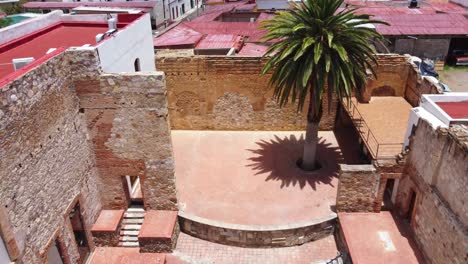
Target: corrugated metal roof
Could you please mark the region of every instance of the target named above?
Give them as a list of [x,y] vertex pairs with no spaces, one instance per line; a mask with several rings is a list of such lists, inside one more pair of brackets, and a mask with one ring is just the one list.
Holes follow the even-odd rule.
[[236,41],[237,35],[223,34],[211,34],[213,35],[208,35],[199,42],[196,47],[198,49],[229,49],[233,47]]
[[266,52],[268,48],[267,46],[253,43],[246,43],[237,55],[242,56],[263,56]]
[[108,7],[118,7],[141,8],[153,8],[157,3],[157,1],[133,1],[129,2],[28,2],[21,5],[26,8],[40,9],[61,8],[74,8],[80,6]]
[[464,35],[468,34],[468,20],[463,14],[432,14],[410,15],[406,14],[407,15],[378,15],[374,18],[390,23],[390,26],[380,25],[376,25],[377,31],[384,35]]
[[203,34],[200,33],[187,26],[185,21],[165,33],[157,37],[153,41],[154,47],[159,49],[166,48],[194,48],[197,44],[202,38]]

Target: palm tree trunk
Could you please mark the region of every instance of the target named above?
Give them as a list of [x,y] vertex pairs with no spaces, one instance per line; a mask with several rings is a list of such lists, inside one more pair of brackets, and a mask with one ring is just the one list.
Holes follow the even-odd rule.
[[318,134],[319,122],[311,122],[308,120],[307,124],[305,141],[304,146],[303,153],[302,162],[301,166],[303,170],[310,171],[314,170],[316,167],[316,155],[318,139]]
[[[317,101],[315,97],[317,92],[315,89],[310,89],[310,97],[307,118],[307,123],[306,134],[303,152],[301,167],[303,170],[310,171],[317,169],[317,164],[316,157],[317,153],[318,135],[319,123],[321,119],[323,113],[321,99]],[[318,101],[320,102],[318,106],[313,105]]]

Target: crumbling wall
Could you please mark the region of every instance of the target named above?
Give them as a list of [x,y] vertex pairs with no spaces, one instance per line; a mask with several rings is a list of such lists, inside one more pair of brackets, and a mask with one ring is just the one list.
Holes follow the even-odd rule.
[[[282,109],[278,105],[273,99],[273,91],[268,84],[271,75],[261,75],[261,71],[266,59],[259,57],[196,56],[189,56],[173,57],[166,55],[157,56],[156,63],[156,68],[166,73],[170,116],[172,129],[203,130],[303,130],[306,126],[306,105],[303,113],[298,113],[296,104],[290,104]],[[320,126],[321,130],[329,130],[333,128],[336,112],[337,100],[332,101],[331,114],[327,111],[329,102],[324,97],[324,114]]]
[[103,206],[106,209],[118,209],[125,208],[130,203],[124,180],[124,176],[140,176],[144,203],[147,209],[170,210],[177,210],[177,204],[174,174],[174,164],[172,152],[164,75],[160,72],[154,73],[102,74],[76,80],[75,84],[77,93],[80,99],[80,109],[85,114],[90,135],[96,154],[96,162],[102,182],[100,186]]
[[[407,157],[405,169],[399,185],[396,201],[396,209],[402,216],[412,215],[411,222],[417,241],[428,259],[435,263],[466,263],[468,259],[466,254],[468,243],[467,225],[468,221],[468,210],[466,206],[466,194],[468,190],[468,180],[466,176],[468,171],[468,129],[459,125],[444,129],[434,130],[425,120],[419,120],[415,133],[410,140],[410,150]],[[413,212],[409,215],[410,194],[416,192],[416,202]]]
[[380,180],[380,174],[378,173],[373,165],[350,165],[340,164],[340,174],[337,195],[336,208],[338,212],[374,212],[374,206],[377,196]]
[[412,64],[411,63],[411,67],[409,71],[408,78],[404,94],[404,98],[414,107],[419,106],[419,101],[423,93],[424,94],[440,94],[444,92],[435,82],[428,78],[422,77],[416,65]]
[[83,217],[85,228],[89,230],[96,218],[101,206],[96,187],[98,178],[94,165],[94,155],[86,139],[86,128],[78,109],[78,99],[75,95],[69,69],[69,59],[63,52],[1,88],[0,93],[1,100],[0,111],[0,204],[6,211],[9,222],[8,231],[14,234],[19,253],[17,261],[21,263],[39,263],[46,260],[48,243],[59,235],[65,244],[65,253],[73,263],[77,263],[79,256],[78,250],[73,243],[74,237],[68,217],[68,212],[75,202],[80,198],[80,205],[84,212]]
[[377,57],[378,65],[375,69],[378,78],[371,76],[361,99],[362,102],[368,102],[372,96],[403,96],[404,94],[409,72],[411,66],[407,57],[395,54],[378,54]]

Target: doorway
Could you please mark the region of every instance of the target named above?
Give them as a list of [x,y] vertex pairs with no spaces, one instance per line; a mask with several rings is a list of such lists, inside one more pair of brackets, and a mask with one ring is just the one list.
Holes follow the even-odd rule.
[[130,203],[130,205],[143,205],[143,198],[141,188],[140,176],[127,176],[129,175],[125,176],[125,181],[127,186],[126,191],[127,189],[127,197],[129,197]]
[[56,240],[55,240],[48,250],[47,254],[47,258],[48,264],[62,264],[64,263],[64,259],[60,245],[58,241]]
[[90,253],[90,250],[86,235],[85,229],[83,224],[82,215],[82,211],[79,202],[77,202],[74,208],[70,211],[69,216],[75,238],[75,241],[79,251],[81,262],[82,263],[86,263],[86,259],[87,259]]
[[386,210],[387,211],[392,209],[393,207],[393,203],[392,198],[395,188],[395,179],[388,178],[386,181],[386,185],[384,190],[383,201],[383,206],[382,210]]
[[408,209],[405,219],[406,219],[410,224],[413,217],[414,212],[416,203],[416,192],[412,190],[410,194],[410,197]]

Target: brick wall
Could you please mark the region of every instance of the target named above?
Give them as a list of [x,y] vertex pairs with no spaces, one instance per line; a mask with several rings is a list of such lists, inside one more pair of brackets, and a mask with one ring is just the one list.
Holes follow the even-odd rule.
[[468,220],[468,210],[466,206],[466,194],[468,190],[468,179],[466,175],[468,168],[468,130],[460,126],[454,126],[448,129],[432,129],[426,121],[420,119],[415,133],[410,142],[410,150],[407,158],[404,172],[399,185],[396,201],[396,209],[401,215],[408,216],[410,193],[416,192],[416,204],[411,222],[417,241],[428,259],[433,263],[466,263],[468,259],[466,252],[466,246],[468,242],[468,236],[466,232]]
[[127,207],[129,199],[124,180],[125,175],[140,177],[144,202],[146,209],[177,210],[177,205],[174,175],[174,166],[169,125],[164,74],[158,73],[104,74],[80,79],[75,82],[77,93],[80,99],[80,106],[86,117],[87,126],[96,152],[97,168],[102,179],[101,192],[103,207],[107,209],[118,209]]
[[1,227],[14,234],[19,253],[18,263],[39,263],[44,260],[49,242],[59,235],[65,246],[65,254],[69,256],[72,263],[76,263],[80,253],[72,242],[74,237],[68,215],[70,208],[79,198],[81,206],[84,210],[83,219],[85,227],[89,230],[101,208],[100,200],[97,191],[98,179],[94,164],[93,153],[86,140],[86,127],[78,111],[78,99],[74,93],[69,68],[69,58],[64,54],[60,54],[1,88],[0,95],[2,103],[0,107],[0,144],[1,148],[0,171],[0,206],[5,209],[9,225]]
[[[156,58],[156,68],[165,72],[167,84],[170,116],[172,129],[208,130],[303,130],[306,125],[305,113],[300,114],[296,112],[297,106],[292,104],[280,109],[277,104],[272,98],[273,91],[268,84],[270,75],[260,75],[265,60],[259,57],[194,56],[173,57],[161,55]],[[336,112],[336,101],[333,101],[332,113],[325,111],[320,126],[321,130],[329,130],[333,128]],[[324,98],[324,110],[328,109],[328,102]]]
[[421,76],[415,64],[411,64],[411,69],[410,67],[406,85],[404,93],[404,98],[414,107],[419,106],[419,101],[422,94],[440,94],[444,91],[435,83],[431,80],[425,77]]

